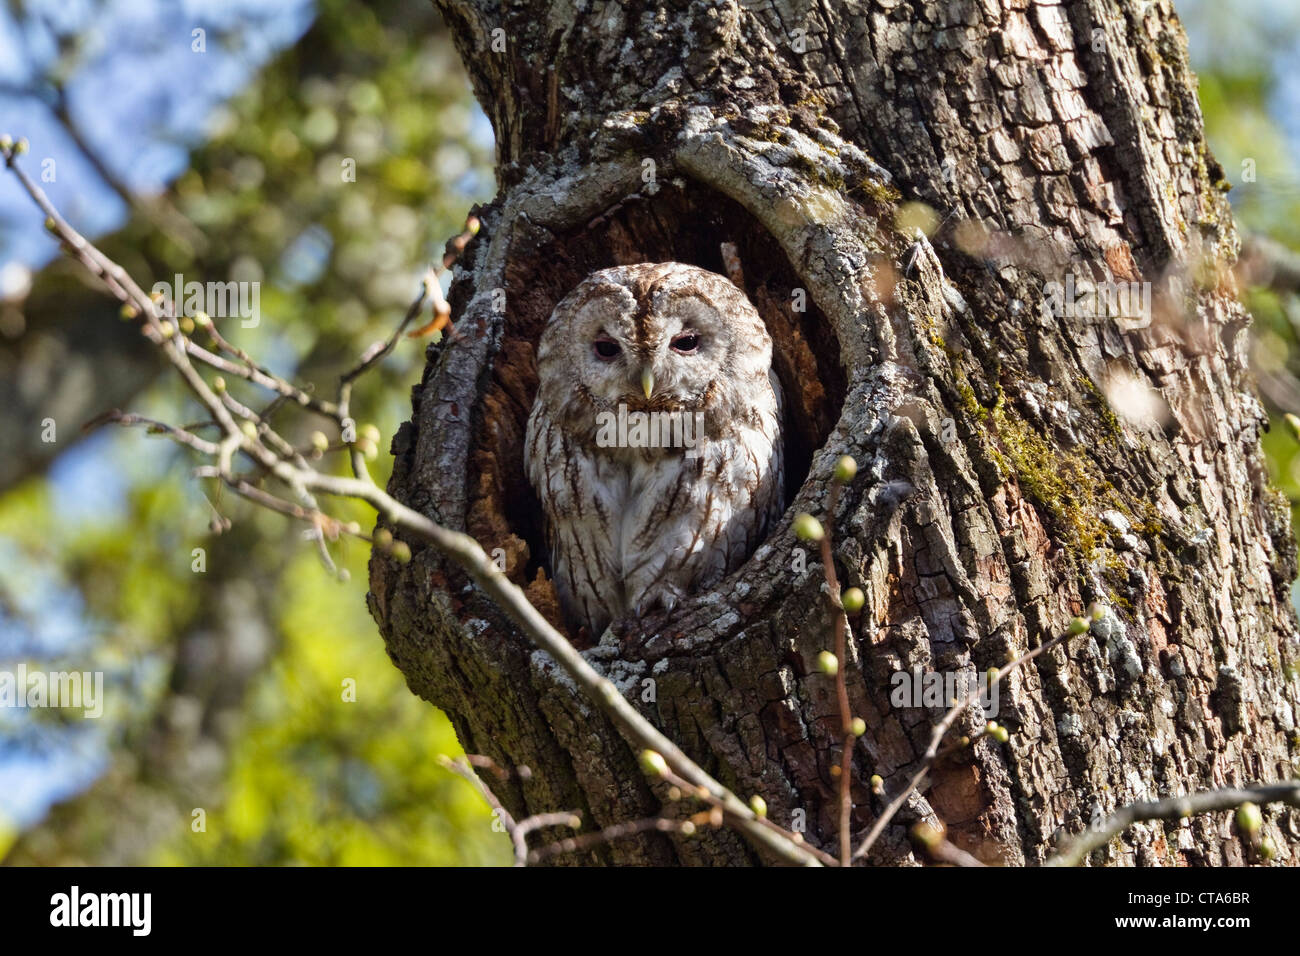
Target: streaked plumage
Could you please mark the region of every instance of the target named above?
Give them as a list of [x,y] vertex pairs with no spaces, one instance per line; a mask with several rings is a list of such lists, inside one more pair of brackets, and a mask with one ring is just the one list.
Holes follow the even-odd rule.
[[[528,421],[525,452],[527,474],[543,505],[552,578],[567,618],[598,636],[611,621],[659,605],[670,609],[685,596],[714,584],[748,557],[782,510],[781,392],[771,368],[771,341],[759,315],[743,294],[723,276],[671,261],[618,267],[593,273],[554,309],[538,347],[539,390]],[[693,459],[680,447],[601,447],[601,412],[617,415],[620,402],[630,412],[686,413],[703,413],[703,432]]]

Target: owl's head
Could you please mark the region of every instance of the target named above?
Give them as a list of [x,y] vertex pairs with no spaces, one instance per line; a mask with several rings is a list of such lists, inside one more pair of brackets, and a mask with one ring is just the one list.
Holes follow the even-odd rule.
[[673,261],[615,267],[593,273],[555,308],[537,349],[542,390],[557,389],[553,397],[560,402],[576,399],[598,410],[610,410],[625,402],[629,409],[727,412],[727,406],[743,403],[746,383],[766,383],[771,361],[771,342],[762,320],[748,299],[728,279],[707,270]]

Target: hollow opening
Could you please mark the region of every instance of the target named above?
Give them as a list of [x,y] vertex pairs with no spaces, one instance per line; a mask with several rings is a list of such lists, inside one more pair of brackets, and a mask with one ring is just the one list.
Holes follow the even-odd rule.
[[733,201],[695,184],[666,185],[651,199],[632,199],[570,233],[550,236],[525,255],[517,251],[506,269],[507,314],[503,335],[475,426],[471,458],[469,530],[488,550],[503,549],[507,575],[526,589],[532,602],[561,630],[567,630],[550,585],[541,506],[526,476],[523,461],[525,429],[537,389],[536,346],[554,307],[590,273],[613,266],[645,262],[679,261],[727,276],[720,245],[728,241],[736,246],[746,294],[762,317],[773,341],[773,364],[785,397],[784,430],[787,508],[806,478],[814,451],[824,443],[840,414],[846,388],[837,340],[828,322],[810,299],[780,247],[755,218]]

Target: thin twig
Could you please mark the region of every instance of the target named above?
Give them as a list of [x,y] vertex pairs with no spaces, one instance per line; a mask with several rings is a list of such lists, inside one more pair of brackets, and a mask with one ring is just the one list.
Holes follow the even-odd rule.
[[940,838],[933,844],[926,847],[927,852],[931,858],[938,862],[960,867],[983,868],[987,865],[966,851],[956,846],[944,838]]
[[529,852],[526,861],[531,864],[542,862],[555,856],[589,849],[631,836],[650,831],[682,833],[688,835],[694,833],[697,824],[690,820],[676,820],[661,816],[656,816],[608,826],[600,831],[557,840],[548,845]]
[[114,424],[126,426],[144,426],[152,433],[161,434],[177,443],[191,448],[204,455],[213,456],[218,453],[219,444],[200,438],[183,428],[135,414],[112,410],[86,423],[83,427],[83,431],[90,431],[104,424]]
[[[805,843],[801,834],[785,830],[765,816],[760,816],[757,820],[762,826],[784,839],[803,848],[825,866],[838,866],[839,862],[835,857],[817,848]],[[723,815],[723,820],[731,812],[721,799],[704,788],[696,787],[686,780],[669,771],[663,775],[664,779],[675,786],[680,792],[687,792],[706,803]]]
[[1135,823],[1153,820],[1173,820],[1204,813],[1238,808],[1245,803],[1265,804],[1281,803],[1300,808],[1300,779],[1284,783],[1251,785],[1246,787],[1218,789],[1151,802],[1134,803],[1120,809],[1096,826],[1090,826],[1064,850],[1045,862],[1045,866],[1066,867],[1078,865],[1094,850],[1104,845]]
[[840,596],[840,589],[833,559],[831,531],[835,518],[841,484],[839,480],[832,479],[827,502],[827,519],[821,540],[821,555],[833,618],[833,642],[836,661],[836,688],[841,727],[842,748],[839,778],[839,861],[841,866],[851,866],[852,850],[850,829],[851,811],[851,766],[856,737],[852,728],[852,716],[847,689],[846,668],[846,642],[847,620]]
[[[908,784],[885,808],[853,855],[853,860],[865,857],[889,823],[913,793],[917,791],[939,754],[939,746],[959,716],[978,701],[980,691],[978,685],[963,699],[950,708],[933,731],[928,747]],[[1067,631],[1050,639],[999,669],[990,682],[990,688],[1013,670],[1074,635]]]
[[440,754],[437,761],[445,768],[461,776],[474,786],[489,805],[511,840],[513,846],[516,866],[526,866],[528,851],[525,835],[513,817],[500,801],[490,787],[483,782],[468,764],[458,760],[453,760]]
[[708,825],[713,811],[706,811],[686,819],[676,819],[662,815],[618,823],[594,832],[559,839],[537,849],[529,849],[526,838],[532,833],[545,827],[566,827],[575,829],[581,825],[581,816],[575,812],[557,812],[536,814],[519,821],[514,820],[490,786],[470,766],[493,770],[503,778],[509,775],[489,758],[478,755],[466,755],[455,760],[440,754],[438,760],[441,765],[470,782],[489,805],[511,841],[515,856],[515,867],[535,864],[566,853],[578,852],[651,830],[669,833],[693,834],[699,826]]

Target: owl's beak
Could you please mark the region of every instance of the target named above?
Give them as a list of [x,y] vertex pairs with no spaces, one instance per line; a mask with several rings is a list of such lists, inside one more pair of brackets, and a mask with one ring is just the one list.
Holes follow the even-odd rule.
[[652,369],[646,365],[641,374],[641,384],[647,401],[651,398],[654,386],[654,377]]

